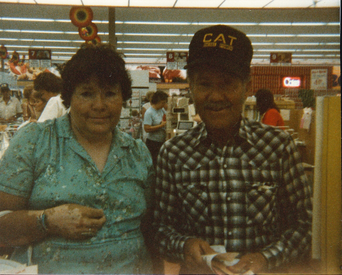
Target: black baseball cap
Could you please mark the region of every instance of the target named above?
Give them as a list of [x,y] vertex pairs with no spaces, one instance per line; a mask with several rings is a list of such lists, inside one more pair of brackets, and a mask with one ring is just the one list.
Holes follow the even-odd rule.
[[204,64],[223,66],[227,72],[233,73],[243,78],[247,77],[250,73],[250,65],[253,53],[253,48],[250,39],[242,32],[236,29],[226,25],[217,25],[199,30],[194,35],[190,43],[188,60],[185,68],[201,66]]
[[9,85],[6,83],[4,83],[0,85],[1,89],[1,92],[10,91]]

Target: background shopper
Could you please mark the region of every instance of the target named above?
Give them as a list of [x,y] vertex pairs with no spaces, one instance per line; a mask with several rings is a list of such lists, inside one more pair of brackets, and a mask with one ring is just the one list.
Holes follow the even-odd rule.
[[41,72],[34,81],[34,90],[40,94],[38,97],[47,103],[43,111],[39,117],[38,122],[42,122],[51,119],[57,118],[63,116],[67,112],[60,95],[63,86],[61,78],[52,73],[48,72]]
[[167,103],[168,96],[165,92],[161,91],[157,91],[152,95],[151,102],[151,107],[145,112],[144,119],[144,128],[147,133],[146,144],[151,154],[153,161],[154,165],[156,165],[157,158],[159,151],[161,147],[165,141],[166,137],[166,131],[165,127],[166,123],[166,119],[162,119],[166,117],[166,111],[164,107],[166,107]]
[[0,100],[0,123],[10,123],[16,121],[18,117],[22,115],[22,109],[20,101],[14,96],[12,98],[11,93],[11,91],[8,84],[4,83],[0,85],[2,98]]
[[259,89],[256,93],[255,95],[256,99],[256,105],[261,117],[260,121],[265,124],[273,126],[276,126],[280,127],[285,125],[279,109],[275,103],[273,94],[270,90],[266,89]]

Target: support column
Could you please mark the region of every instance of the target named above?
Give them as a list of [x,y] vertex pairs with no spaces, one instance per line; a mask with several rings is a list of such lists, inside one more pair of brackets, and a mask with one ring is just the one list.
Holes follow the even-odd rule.
[[115,28],[115,8],[113,7],[109,7],[108,10],[108,16],[109,22],[108,26],[109,38],[109,44],[113,45],[116,49],[117,45],[117,42]]

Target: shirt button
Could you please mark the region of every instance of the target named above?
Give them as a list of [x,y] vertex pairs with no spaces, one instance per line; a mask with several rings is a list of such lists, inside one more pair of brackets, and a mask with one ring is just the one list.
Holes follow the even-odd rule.
[[223,167],[226,168],[227,168],[227,164],[224,164]]
[[232,234],[231,230],[229,233],[228,231],[228,235],[232,235]]
[[231,197],[227,197],[227,201],[230,201],[231,199]]

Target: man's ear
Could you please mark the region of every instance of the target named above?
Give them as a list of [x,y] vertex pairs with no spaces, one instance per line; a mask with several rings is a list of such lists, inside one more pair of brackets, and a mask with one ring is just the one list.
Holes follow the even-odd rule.
[[245,87],[245,91],[244,100],[248,99],[247,98],[247,97],[252,96],[252,81],[251,79],[244,85],[246,85]]

